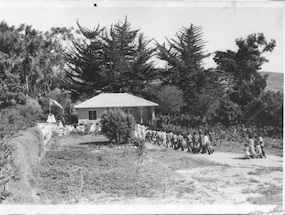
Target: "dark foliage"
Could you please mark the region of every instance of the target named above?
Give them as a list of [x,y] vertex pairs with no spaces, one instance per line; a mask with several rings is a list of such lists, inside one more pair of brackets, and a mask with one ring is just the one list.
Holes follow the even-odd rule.
[[156,74],[153,64],[150,60],[154,51],[148,47],[151,41],[146,39],[143,34],[139,33],[139,30],[132,30],[130,24],[126,19],[123,23],[119,22],[111,27],[109,31],[99,26],[94,30],[90,30],[81,26],[78,24],[81,34],[85,37],[81,40],[73,40],[73,46],[66,55],[66,59],[69,69],[66,70],[67,81],[62,85],[72,92],[72,96],[77,98],[82,92],[86,93],[88,97],[98,94],[98,92],[129,92],[135,94],[141,93],[148,83],[152,81]]
[[275,40],[271,40],[270,42],[267,42],[263,34],[259,33],[260,34],[253,34],[249,35],[246,39],[236,39],[236,44],[238,47],[238,51],[232,51],[228,50],[225,52],[219,51],[215,52],[214,60],[218,65],[217,69],[225,72],[226,77],[228,82],[228,93],[230,97],[231,101],[235,102],[243,107],[259,96],[261,92],[265,89],[266,85],[266,80],[267,76],[261,76],[258,72],[261,68],[262,64],[268,61],[265,57],[261,56],[266,52],[270,52],[274,49],[275,45]]

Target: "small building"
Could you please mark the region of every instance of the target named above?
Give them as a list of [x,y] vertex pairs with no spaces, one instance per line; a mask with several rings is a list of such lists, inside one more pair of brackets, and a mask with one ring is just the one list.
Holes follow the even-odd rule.
[[142,124],[148,124],[151,120],[155,118],[155,108],[158,104],[142,98],[126,93],[102,93],[75,106],[78,113],[78,123],[94,123],[99,122],[101,117],[102,113],[110,108],[121,108],[124,112],[132,114],[136,120],[137,123]]

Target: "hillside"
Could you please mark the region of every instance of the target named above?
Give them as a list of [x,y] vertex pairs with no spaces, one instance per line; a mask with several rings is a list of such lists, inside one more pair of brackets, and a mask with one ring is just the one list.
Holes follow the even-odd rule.
[[266,90],[279,91],[283,92],[284,82],[284,75],[283,73],[269,72],[259,72],[263,75],[268,74],[267,83],[267,85]]

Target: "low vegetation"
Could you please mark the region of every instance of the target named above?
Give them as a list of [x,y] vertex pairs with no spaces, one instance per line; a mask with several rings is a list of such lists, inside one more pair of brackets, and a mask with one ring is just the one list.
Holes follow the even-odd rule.
[[252,197],[248,198],[248,201],[253,204],[263,205],[266,204],[278,205],[282,205],[282,186],[278,186],[271,184],[266,186],[264,185],[259,185],[257,188],[245,191],[243,192],[246,193],[257,193],[262,194],[262,197]]
[[283,172],[283,168],[281,167],[263,167],[259,168],[256,168],[255,170],[248,173],[250,175],[259,175],[259,176],[264,174],[268,174],[275,171],[279,172]]
[[38,185],[38,192],[41,198],[44,202],[48,202],[53,199],[56,199],[56,204],[67,202],[76,202],[80,201],[79,196],[82,198],[92,198],[92,196],[103,194],[107,196],[118,197],[122,196],[127,197],[157,197],[163,192],[164,182],[167,178],[169,182],[174,179],[174,175],[172,171],[165,167],[154,161],[148,161],[146,164],[139,162],[135,149],[126,149],[117,151],[115,150],[98,152],[94,153],[86,150],[75,150],[49,151],[41,163],[41,167]]

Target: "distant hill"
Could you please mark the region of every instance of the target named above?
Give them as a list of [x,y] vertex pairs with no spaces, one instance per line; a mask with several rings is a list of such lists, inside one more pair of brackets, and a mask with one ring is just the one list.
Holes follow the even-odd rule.
[[259,73],[263,75],[268,74],[267,81],[267,88],[266,86],[265,90],[271,90],[276,92],[278,91],[283,92],[284,82],[284,74],[282,73],[270,72],[266,72],[264,71]]

